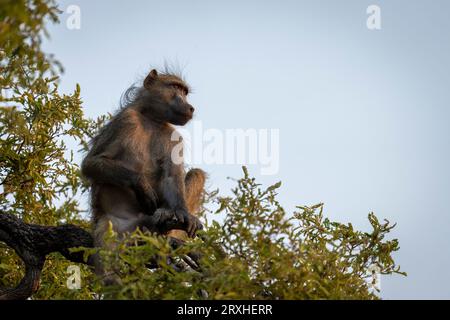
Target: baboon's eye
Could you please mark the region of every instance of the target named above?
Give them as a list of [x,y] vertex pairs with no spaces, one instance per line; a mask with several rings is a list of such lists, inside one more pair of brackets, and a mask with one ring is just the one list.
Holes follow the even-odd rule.
[[187,88],[181,85],[177,84],[172,84],[172,87],[178,91],[184,92],[183,93],[184,95],[188,95],[188,91]]

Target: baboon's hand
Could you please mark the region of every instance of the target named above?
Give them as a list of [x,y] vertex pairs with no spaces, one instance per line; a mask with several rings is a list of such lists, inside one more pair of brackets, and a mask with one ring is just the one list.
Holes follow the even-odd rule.
[[182,223],[185,227],[185,231],[187,232],[188,236],[192,238],[195,237],[196,231],[204,229],[203,228],[203,226],[198,218],[189,213],[187,210],[183,209],[175,209],[175,215],[179,222]]
[[201,230],[204,228],[198,218],[190,214],[187,210],[183,209],[174,209],[158,208],[151,217],[151,222],[150,224],[154,226],[163,225],[171,222],[174,223],[183,225],[184,227],[183,229],[187,232],[190,237],[194,237],[197,230]]

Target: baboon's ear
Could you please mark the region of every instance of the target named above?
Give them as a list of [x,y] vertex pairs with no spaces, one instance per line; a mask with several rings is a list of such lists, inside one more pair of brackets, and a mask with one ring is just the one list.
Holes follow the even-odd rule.
[[145,88],[149,88],[152,84],[157,78],[158,77],[158,73],[157,70],[154,69],[150,71],[150,72],[145,79],[143,84]]

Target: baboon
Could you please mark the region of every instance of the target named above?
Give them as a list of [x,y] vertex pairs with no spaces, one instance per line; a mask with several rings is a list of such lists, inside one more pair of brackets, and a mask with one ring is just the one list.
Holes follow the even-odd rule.
[[[201,169],[192,169],[186,175],[182,161],[173,161],[172,152],[175,146],[179,146],[180,141],[172,138],[176,132],[173,125],[184,125],[193,118],[194,108],[187,100],[190,87],[177,75],[167,72],[162,73],[152,70],[145,79],[141,87],[132,87],[125,92],[121,110],[105,125],[91,142],[90,149],[82,163],[81,172],[91,183],[91,208],[93,219],[94,242],[97,247],[104,247],[103,236],[111,222],[114,230],[120,235],[133,231],[137,228],[145,228],[148,221],[155,222],[155,217],[170,215],[172,219],[178,219],[188,236],[194,237],[197,230],[203,226],[195,215],[201,204],[206,175]],[[178,237],[184,236],[178,231],[174,235]]]

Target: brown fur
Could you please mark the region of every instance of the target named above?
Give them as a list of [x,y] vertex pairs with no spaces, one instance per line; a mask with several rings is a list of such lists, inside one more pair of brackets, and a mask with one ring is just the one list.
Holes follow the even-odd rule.
[[174,231],[171,235],[185,238],[187,234],[194,236],[196,230],[203,226],[194,215],[201,206],[206,175],[201,169],[193,169],[185,174],[184,165],[172,161],[171,156],[172,149],[180,142],[170,140],[175,129],[171,124],[184,125],[192,118],[194,109],[187,101],[188,85],[179,77],[172,74],[159,74],[153,69],[145,79],[142,87],[132,88],[126,92],[125,105],[98,134],[92,141],[91,147],[82,164],[82,173],[92,184],[91,199],[95,245],[104,247],[103,236],[111,222],[114,230],[121,235],[141,227],[145,227],[144,222],[160,208],[169,212],[185,226],[184,232]]
[[[206,174],[203,170],[199,169],[191,169],[187,174],[185,180],[185,185],[186,191],[185,196],[186,202],[189,212],[195,215],[198,214],[203,202],[204,190],[206,179]],[[169,232],[169,236],[184,240],[188,238],[188,236],[186,232],[182,230],[173,230]]]

